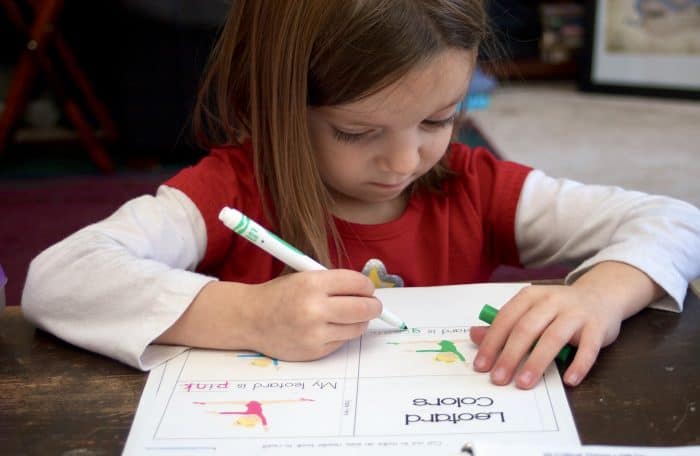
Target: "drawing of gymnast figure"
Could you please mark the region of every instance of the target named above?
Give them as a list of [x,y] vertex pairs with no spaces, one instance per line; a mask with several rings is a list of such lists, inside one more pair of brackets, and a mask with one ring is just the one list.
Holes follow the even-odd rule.
[[244,353],[242,354],[238,354],[237,357],[242,358],[254,358],[250,364],[259,367],[267,367],[272,363],[275,367],[279,368],[279,360],[275,358],[271,358],[259,353]]
[[443,339],[438,341],[434,340],[407,341],[403,342],[387,342],[394,345],[405,344],[427,344],[425,343],[433,344],[437,343],[440,348],[438,349],[426,349],[410,350],[416,352],[430,352],[437,353],[434,359],[439,362],[449,363],[453,363],[459,360],[462,362],[467,363],[465,356],[457,349],[456,344],[458,342],[466,342],[466,340],[456,340],[452,341]]
[[214,405],[229,404],[243,405],[247,408],[245,410],[233,411],[226,410],[222,411],[211,411],[210,413],[221,415],[241,415],[234,421],[234,425],[241,426],[248,428],[253,428],[260,424],[262,425],[263,429],[268,430],[268,424],[267,419],[263,411],[263,405],[283,403],[304,402],[314,401],[313,399],[303,398],[298,399],[284,400],[272,400],[258,401],[254,400],[248,401],[228,401],[192,402],[197,405],[210,406]]
[[426,349],[416,350],[416,352],[435,352],[439,354],[434,358],[438,361],[449,363],[456,361],[455,357],[456,358],[463,362],[466,362],[466,360],[462,353],[458,350],[454,342],[447,340],[442,340],[438,342],[440,349]]

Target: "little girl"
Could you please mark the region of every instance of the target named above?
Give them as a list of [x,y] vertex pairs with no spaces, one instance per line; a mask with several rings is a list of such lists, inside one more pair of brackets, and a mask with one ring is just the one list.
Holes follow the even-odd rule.
[[[39,326],[72,343],[147,370],[190,347],[253,350],[284,361],[319,359],[362,333],[382,309],[370,280],[360,272],[369,260],[379,261],[408,287],[487,281],[497,265],[536,266],[573,261],[580,263],[562,286],[529,286],[507,303],[490,328],[474,328],[470,337],[480,346],[473,368],[490,374],[493,383],[531,388],[565,343],[578,345],[577,355],[564,374],[565,383],[576,385],[586,376],[601,348],[615,340],[623,320],[668,293],[680,309],[690,280],[700,274],[700,211],[688,204],[667,198],[556,179],[522,165],[496,159],[488,151],[450,142],[458,104],[465,96],[480,46],[488,36],[488,19],[480,0],[235,0],[211,57],[194,112],[195,133],[211,154],[164,183],[154,196],[142,196],[126,203],[109,218],[81,230],[43,252],[31,264],[22,301],[25,315]],[[332,270],[295,273],[224,226],[216,217],[225,205],[237,208]]]

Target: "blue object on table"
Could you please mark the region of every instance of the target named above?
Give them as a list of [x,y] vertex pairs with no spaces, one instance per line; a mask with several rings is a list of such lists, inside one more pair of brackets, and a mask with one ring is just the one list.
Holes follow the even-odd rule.
[[476,66],[473,73],[469,88],[469,93],[489,93],[493,91],[498,85],[496,79],[492,76],[485,73],[481,70],[479,66]]
[[469,111],[482,110],[488,108],[490,104],[491,93],[497,86],[497,82],[495,78],[485,73],[477,66],[474,70],[467,95],[463,101],[458,105],[458,110],[463,111]]
[[5,306],[5,285],[7,282],[7,278],[1,265],[0,266],[0,310],[2,310]]
[[466,111],[482,110],[488,108],[490,104],[490,94],[486,93],[477,93],[471,94],[466,98]]

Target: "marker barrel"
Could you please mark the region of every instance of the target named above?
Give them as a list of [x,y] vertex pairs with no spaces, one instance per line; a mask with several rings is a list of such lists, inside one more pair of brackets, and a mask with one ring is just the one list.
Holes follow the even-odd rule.
[[[479,319],[491,325],[495,318],[499,310],[487,304],[482,307],[482,308],[479,314]],[[575,351],[574,347],[570,345],[565,345],[560,351],[557,356],[556,359],[563,363],[568,363],[572,357]]]
[[[236,209],[225,206],[218,215],[223,224],[258,247],[297,271],[308,271],[327,270],[324,266],[320,264],[266,229]],[[406,330],[406,325],[401,319],[385,308],[379,318],[391,326]]]
[[253,220],[249,218],[236,209],[226,207],[222,209],[219,215],[219,219],[229,228],[271,255],[289,266],[295,270],[302,271],[325,270],[326,268],[309,257],[303,254],[295,248],[270,232]]

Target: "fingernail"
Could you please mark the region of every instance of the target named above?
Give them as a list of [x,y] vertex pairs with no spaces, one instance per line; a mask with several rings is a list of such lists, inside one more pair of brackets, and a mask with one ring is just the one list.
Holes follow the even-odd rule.
[[499,367],[493,372],[492,376],[492,380],[497,383],[500,383],[505,381],[506,375],[505,369],[501,367]]
[[529,386],[532,381],[533,377],[532,371],[526,370],[519,375],[518,379],[518,383],[524,386]]
[[574,386],[578,384],[579,378],[578,374],[574,372],[570,372],[572,373],[567,374],[565,379],[567,384]]
[[481,370],[485,369],[486,365],[486,361],[484,357],[482,356],[477,356],[477,357],[474,361],[474,366],[479,370]]

